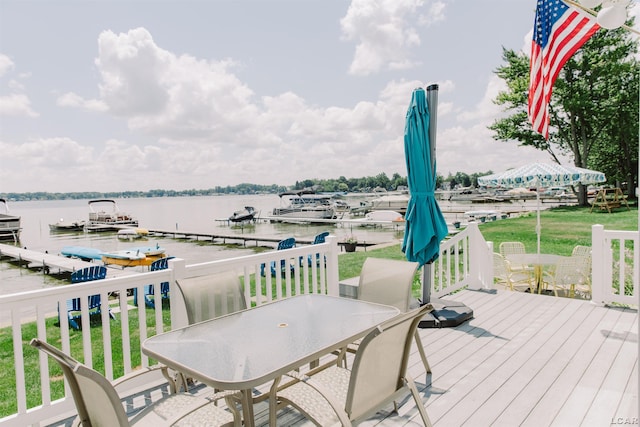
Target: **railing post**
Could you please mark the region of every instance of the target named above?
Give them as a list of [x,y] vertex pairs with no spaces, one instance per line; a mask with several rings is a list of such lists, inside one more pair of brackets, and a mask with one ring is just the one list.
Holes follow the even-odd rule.
[[336,236],[330,235],[325,240],[329,245],[329,251],[327,254],[327,266],[326,270],[327,276],[326,278],[327,282],[327,291],[328,295],[339,296],[339,279],[338,256],[338,240]]
[[[605,253],[605,245],[604,226],[599,224],[594,224],[592,227],[592,276],[591,280],[592,296],[592,303],[599,305],[604,305],[605,299],[605,292],[604,288],[605,280]],[[606,268],[610,270],[611,266],[609,264]],[[611,276],[611,272],[609,270],[609,276]]]
[[188,325],[188,320],[186,312],[186,309],[183,304],[179,303],[182,299],[177,297],[179,290],[177,289],[176,280],[179,280],[185,276],[186,266],[185,260],[180,258],[175,258],[168,260],[168,269],[171,270],[171,279],[169,283],[170,289],[169,298],[171,318],[171,329],[176,329],[176,328]]
[[469,247],[470,251],[469,264],[469,280],[468,285],[469,289],[488,289],[493,288],[493,272],[491,254],[485,240],[476,223],[470,223],[467,227],[469,234]]

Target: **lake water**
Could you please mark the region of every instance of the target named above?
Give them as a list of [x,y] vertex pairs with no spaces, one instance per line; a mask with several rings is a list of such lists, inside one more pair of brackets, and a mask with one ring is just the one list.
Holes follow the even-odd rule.
[[[273,208],[281,205],[278,195],[256,195],[248,196],[235,195],[231,196],[117,199],[118,208],[138,219],[140,228],[224,234],[253,234],[266,237],[309,239],[326,230],[341,240],[352,233],[362,242],[383,243],[401,239],[404,232],[389,228],[370,228],[323,224],[293,224],[258,221],[255,225],[231,226],[227,222],[218,220],[228,218],[233,212],[252,205],[264,215],[270,214]],[[189,264],[250,254],[254,249],[226,246],[199,241],[150,236],[132,241],[120,240],[115,233],[51,232],[48,227],[62,218],[68,222],[75,220],[87,220],[89,213],[88,200],[56,200],[47,201],[9,202],[10,213],[21,217],[21,227],[20,246],[29,249],[58,255],[64,246],[80,246],[96,248],[105,251],[121,250],[130,247],[159,245],[165,248],[167,255],[183,258]],[[5,260],[0,260],[0,294],[5,294],[70,283],[53,276],[44,275],[40,272],[19,267]]]
[[[374,244],[401,241],[403,234],[403,228],[374,228],[340,224],[294,224],[259,221],[255,224],[241,226],[232,226],[225,221],[233,212],[247,206],[253,206],[264,215],[269,215],[275,207],[281,206],[279,196],[273,195],[236,195],[200,197],[146,198],[116,199],[119,210],[130,214],[139,220],[139,227],[158,230],[227,234],[251,234],[263,237],[309,239],[326,230],[343,241],[348,235],[355,235],[359,241]],[[129,241],[118,239],[116,233],[78,232],[51,232],[48,227],[62,218],[66,221],[87,220],[89,215],[88,199],[80,200],[9,202],[10,213],[21,217],[21,230],[20,246],[29,249],[58,255],[64,246],[79,246],[95,248],[105,251],[121,250],[137,246],[153,246],[157,244],[166,249],[167,255],[183,258],[189,264],[245,255],[253,253],[252,247],[228,246],[201,241],[154,236]],[[17,266],[5,260],[0,260],[0,295],[65,284],[69,281]],[[499,210],[503,208],[519,211],[535,210],[535,200],[504,206],[475,205],[439,202],[448,223],[463,219],[463,211],[476,209]],[[358,206],[359,200],[355,198],[346,200],[353,206]]]

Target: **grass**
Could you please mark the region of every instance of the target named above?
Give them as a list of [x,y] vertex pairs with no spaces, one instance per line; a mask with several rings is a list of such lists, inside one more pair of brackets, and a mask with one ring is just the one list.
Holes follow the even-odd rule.
[[[591,227],[595,224],[603,224],[605,229],[626,230],[638,230],[638,216],[637,207],[631,210],[619,209],[610,214],[606,212],[590,212],[589,208],[577,207],[564,207],[541,211],[541,252],[569,255],[575,245],[591,245]],[[496,249],[501,241],[520,241],[524,243],[528,252],[534,252],[536,248],[536,212],[516,218],[480,224],[480,230],[487,241],[492,241]],[[0,332],[0,418],[15,413],[17,409],[15,391],[15,374],[13,362],[13,349],[11,328],[2,328]],[[401,244],[344,254],[339,255],[339,276],[340,280],[359,275],[366,257],[374,257],[405,260],[405,256],[401,249]],[[37,351],[28,345],[31,338],[37,335],[35,323],[23,325],[23,350],[27,374],[28,408],[40,404],[40,392],[38,358]],[[112,322],[112,341],[114,372],[118,377],[123,371],[120,322]],[[140,353],[137,310],[129,312],[131,338],[132,360],[133,364],[140,364],[141,357]],[[94,369],[104,372],[103,359],[101,355],[102,331],[100,327],[91,328],[92,341],[95,345],[94,351]],[[62,373],[53,361],[50,365],[50,374],[54,399],[63,397]],[[81,332],[71,330],[71,354],[79,360],[83,359]],[[58,319],[48,319],[47,324],[47,341],[60,348],[59,329],[54,325]],[[152,311],[147,311],[148,336],[155,334],[155,319]],[[169,309],[164,309],[164,322],[169,323]],[[417,280],[414,287],[414,294],[420,292],[420,285]],[[251,284],[255,284],[254,277]]]
[[[589,207],[563,207],[542,211],[540,216],[541,228],[541,252],[562,255],[570,255],[574,246],[579,245],[591,246],[591,227],[596,224],[600,224],[610,230],[638,230],[638,213],[637,208],[630,209],[620,208],[611,213],[604,211],[595,211],[591,212]],[[536,224],[537,220],[536,213],[532,212],[520,217],[481,224],[480,230],[487,241],[493,241],[495,250],[502,241],[519,241],[525,244],[527,252],[536,252],[537,246]]]

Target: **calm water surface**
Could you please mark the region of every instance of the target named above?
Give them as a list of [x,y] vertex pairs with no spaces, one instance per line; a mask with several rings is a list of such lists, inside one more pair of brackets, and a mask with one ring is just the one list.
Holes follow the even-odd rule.
[[[294,237],[301,239],[311,239],[317,234],[326,230],[341,239],[353,233],[361,242],[384,243],[402,238],[402,232],[391,229],[354,227],[328,224],[310,225],[259,222],[254,225],[234,226],[219,220],[229,217],[233,211],[241,209],[245,206],[253,206],[265,216],[281,203],[277,195],[259,195],[255,196],[229,196],[116,199],[119,210],[126,212],[138,219],[140,228],[226,234],[252,234],[279,238]],[[130,247],[159,245],[165,248],[168,255],[184,258],[188,264],[245,255],[253,252],[252,248],[232,247],[191,240],[175,240],[170,238],[150,236],[146,238],[129,241],[118,239],[115,233],[51,232],[48,227],[62,218],[66,221],[87,220],[89,213],[88,200],[9,202],[10,213],[21,217],[22,230],[19,246],[38,251],[59,254],[62,247],[71,245],[97,248],[103,251],[123,250]],[[40,272],[18,267],[4,260],[0,260],[0,294],[5,294],[70,283],[53,276],[44,275]]]

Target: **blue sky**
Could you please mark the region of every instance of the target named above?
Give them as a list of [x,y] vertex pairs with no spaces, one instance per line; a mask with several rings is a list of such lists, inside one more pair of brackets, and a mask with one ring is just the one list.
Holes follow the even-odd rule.
[[487,126],[503,113],[491,101],[503,86],[492,72],[501,65],[502,47],[528,52],[536,0],[235,0],[106,0],[0,0],[0,192],[48,191],[53,192],[207,188],[245,183],[289,185],[301,179],[371,176],[382,172],[406,174],[403,149],[404,118],[414,87],[439,84],[437,159],[439,173],[500,171],[534,161],[550,161],[545,153],[493,140]]

